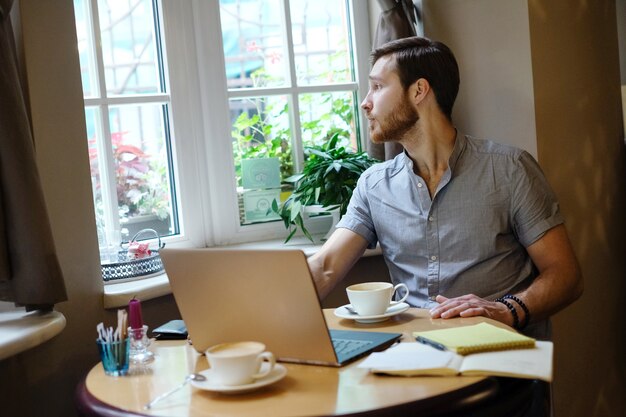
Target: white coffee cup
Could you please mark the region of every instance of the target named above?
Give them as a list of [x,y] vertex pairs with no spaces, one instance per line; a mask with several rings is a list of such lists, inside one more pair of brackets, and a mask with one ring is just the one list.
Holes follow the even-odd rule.
[[[403,283],[395,285],[387,282],[366,282],[352,285],[346,288],[347,295],[353,307],[360,316],[371,316],[384,314],[390,306],[397,304],[406,300],[409,294],[408,287]],[[399,288],[404,288],[405,293],[401,299],[397,301],[392,301],[392,297]]]
[[[257,379],[261,378],[269,374],[275,366],[276,362],[274,356],[271,352],[265,351],[265,345],[259,342],[247,341],[220,344],[209,348],[205,352],[212,374],[218,383],[227,386],[233,386],[253,383]],[[269,365],[261,372],[261,365],[265,360]]]

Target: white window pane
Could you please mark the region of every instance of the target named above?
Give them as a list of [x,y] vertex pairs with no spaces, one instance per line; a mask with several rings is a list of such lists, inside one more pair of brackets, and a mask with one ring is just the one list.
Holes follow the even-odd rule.
[[283,12],[280,0],[220,0],[220,13],[227,79],[229,88],[261,87],[272,87],[289,85],[288,76],[288,62],[284,42]]
[[336,133],[341,137],[339,144],[357,150],[357,144],[355,124],[354,92],[337,92],[330,93],[303,94],[299,96],[299,103],[303,142],[305,146],[320,145],[326,142]]
[[74,0],[74,6],[75,12],[78,47],[82,82],[84,97],[96,97],[98,93],[96,86],[96,79],[97,75],[94,64],[93,53],[92,27],[88,7],[88,0]]
[[291,131],[289,116],[289,99],[285,96],[266,96],[241,99],[231,99],[229,103],[232,122],[232,141],[238,193],[240,220],[241,225],[278,220],[278,216],[267,212],[273,200],[280,199],[282,181],[293,174]]
[[102,53],[104,61],[107,93],[112,96],[157,93],[161,92],[161,84],[154,31],[155,27],[151,0],[98,0]]
[[348,82],[353,80],[352,62],[350,58],[349,49],[347,6],[345,1],[329,0],[291,0],[290,5],[297,81],[298,85],[327,84]]
[[102,161],[107,162],[102,158],[98,159],[98,143],[102,140],[100,134],[101,130],[96,127],[100,125],[97,109],[93,108],[86,108],[85,111],[88,140],[88,147],[90,167],[92,190],[94,201],[95,213],[98,239],[100,248],[106,246],[107,241],[106,232],[106,221],[104,213],[105,209],[103,198],[103,185],[100,165]]
[[146,228],[153,228],[162,236],[174,233],[173,219],[172,194],[169,177],[167,150],[163,120],[164,105],[126,105],[111,107],[109,113],[112,149],[117,179],[116,188],[121,227],[128,229],[127,238],[131,238],[139,230]]
[[288,100],[286,96],[269,96],[240,99],[231,99],[229,103],[232,122],[233,153],[235,158],[235,165],[238,187],[242,186],[242,178],[241,163],[242,159],[263,158],[278,158],[280,163],[281,180],[293,174],[293,167]]

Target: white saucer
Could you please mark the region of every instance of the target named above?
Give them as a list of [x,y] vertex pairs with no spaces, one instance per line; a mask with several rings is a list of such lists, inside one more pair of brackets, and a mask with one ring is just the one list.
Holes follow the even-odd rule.
[[[257,380],[252,383],[243,385],[231,386],[222,385],[217,382],[213,376],[210,368],[200,372],[198,372],[208,378],[204,381],[197,381],[191,380],[190,384],[196,388],[208,391],[212,391],[227,394],[238,394],[252,391],[274,383],[280,380],[286,375],[287,371],[283,365],[276,363],[274,369],[266,376]],[[261,371],[264,371],[269,366],[265,361],[261,367]]]
[[352,307],[351,304],[345,305],[334,310],[334,314],[339,317],[349,319],[353,319],[361,323],[374,323],[384,321],[393,316],[401,313],[409,309],[410,307],[407,303],[403,302],[390,306],[384,314],[379,315],[365,316],[361,316],[355,313],[350,312],[346,307]]

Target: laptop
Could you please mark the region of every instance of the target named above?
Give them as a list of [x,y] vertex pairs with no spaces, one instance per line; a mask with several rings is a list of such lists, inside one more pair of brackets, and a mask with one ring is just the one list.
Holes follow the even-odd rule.
[[178,249],[164,248],[159,251],[169,280],[173,295],[195,350],[202,353],[211,346],[221,343],[250,340],[263,342],[279,361],[334,366],[341,366],[372,351],[386,348],[402,337],[400,333],[375,332],[328,329],[305,255],[301,250],[260,250],[213,248],[193,249]]

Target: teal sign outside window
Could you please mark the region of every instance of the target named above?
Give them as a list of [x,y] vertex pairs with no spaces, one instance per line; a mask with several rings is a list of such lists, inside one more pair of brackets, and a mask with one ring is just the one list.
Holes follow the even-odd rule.
[[254,159],[243,159],[241,163],[242,165],[242,185],[244,189],[259,189],[280,188],[280,163],[278,158],[258,158]]

